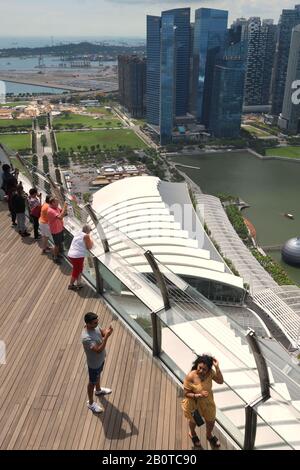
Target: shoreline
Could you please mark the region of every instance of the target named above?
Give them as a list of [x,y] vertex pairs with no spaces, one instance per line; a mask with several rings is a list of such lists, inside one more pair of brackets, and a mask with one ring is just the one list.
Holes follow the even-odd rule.
[[0,80],[6,82],[18,84],[37,86],[44,88],[51,88],[61,90],[69,91],[82,92],[86,92],[90,90],[85,88],[85,89],[77,87],[71,86],[66,86],[54,84],[50,82],[44,83],[46,82],[40,81],[30,80],[14,78],[14,79],[4,77],[0,75]]

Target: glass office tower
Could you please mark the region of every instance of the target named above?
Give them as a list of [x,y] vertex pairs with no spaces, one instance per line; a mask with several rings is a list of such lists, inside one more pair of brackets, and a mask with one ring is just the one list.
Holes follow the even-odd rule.
[[147,64],[146,87],[147,91],[146,100],[146,107],[147,123],[159,126],[160,104],[160,59],[161,41],[160,36],[161,22],[161,18],[156,16],[151,16],[147,15]]
[[227,30],[228,16],[228,11],[206,8],[196,9],[194,31],[193,56],[193,82],[192,109],[198,121],[207,126],[209,122],[209,116],[211,105],[212,89],[212,85],[215,61],[218,53],[224,45]]
[[272,114],[279,115],[282,110],[285,88],[289,56],[292,32],[293,28],[300,23],[300,5],[296,5],[294,9],[284,9],[280,18],[278,26],[278,35],[276,52],[272,88]]
[[211,110],[209,126],[209,130],[215,137],[233,139],[239,137],[240,133],[241,122],[244,94],[245,68],[245,50],[246,48],[244,43],[238,43],[228,47],[224,52],[223,56],[217,61],[214,71],[212,100],[211,101]]
[[176,40],[175,42],[176,27],[174,21],[174,15],[170,14],[165,14],[162,16],[161,31],[161,66],[160,89],[160,141],[162,145],[168,144],[172,139],[172,135],[176,105]]
[[190,56],[190,8],[179,8],[162,12],[162,17],[147,16],[147,120],[150,124],[159,125],[161,137],[161,143],[167,143],[172,141],[172,133],[175,116],[184,116],[188,112],[189,98]]

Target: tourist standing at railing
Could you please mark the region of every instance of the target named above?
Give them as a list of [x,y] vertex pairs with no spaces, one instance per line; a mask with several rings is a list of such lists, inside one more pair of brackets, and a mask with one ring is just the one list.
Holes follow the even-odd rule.
[[2,187],[3,183],[3,173],[2,164],[0,161],[0,200],[1,202],[4,198],[4,195],[5,193]]
[[51,197],[49,201],[49,206],[47,216],[48,214],[48,222],[49,228],[53,238],[54,243],[53,256],[53,260],[56,264],[60,264],[59,256],[63,253],[64,231],[64,225],[63,220],[66,215],[67,211],[67,203],[64,203],[62,210],[59,206],[59,202],[57,198]]
[[[87,250],[90,250],[93,246],[93,242],[90,236],[91,228],[89,225],[84,225],[81,231],[75,234],[70,247],[68,254],[70,260],[73,267],[70,283],[68,287],[69,290],[78,290],[82,288],[81,281],[81,276],[83,269],[84,263],[84,259],[87,253]],[[75,286],[75,282],[77,283]]]
[[16,195],[17,187],[18,183],[16,173],[11,173],[11,169],[10,165],[6,164],[5,163],[2,167],[3,172],[2,175],[2,188],[5,192],[9,210],[11,215],[12,223],[13,227],[17,226],[16,219],[16,214],[13,210],[12,203],[12,198],[15,193]]
[[37,240],[40,238],[39,231],[39,219],[41,211],[41,196],[42,198],[41,192],[39,195],[36,188],[32,188],[29,192],[28,202],[30,218],[33,224],[34,230],[34,239]]
[[106,354],[105,348],[108,339],[113,332],[112,326],[106,329],[100,329],[99,324],[98,317],[94,312],[90,312],[85,315],[84,320],[86,325],[82,333],[81,338],[87,361],[89,377],[89,381],[87,389],[89,401],[87,403],[88,408],[95,413],[99,413],[103,411],[103,408],[94,401],[94,390],[96,387],[95,395],[98,396],[111,394],[112,389],[100,387],[100,378],[104,367]]
[[48,222],[48,216],[49,202],[51,198],[51,195],[47,195],[44,203],[41,208],[41,212],[39,220],[39,227],[42,238],[42,253],[45,254],[51,251],[48,245],[49,238],[51,237],[51,234]]
[[214,427],[216,414],[216,406],[214,400],[212,389],[212,380],[219,384],[223,384],[223,377],[219,367],[219,362],[214,358],[208,355],[202,355],[197,358],[193,364],[191,372],[185,377],[184,384],[185,399],[181,402],[185,417],[188,419],[190,431],[189,435],[195,447],[201,447],[200,440],[196,433],[196,422],[193,413],[197,410],[199,415],[204,418],[206,425],[206,436],[212,447],[220,447],[220,442],[212,433]]
[[23,186],[19,182],[16,193],[12,195],[12,206],[13,210],[16,215],[16,217],[18,228],[19,234],[23,237],[27,237],[31,234],[27,232],[26,227],[26,217],[25,213],[26,209],[26,195],[24,192]]

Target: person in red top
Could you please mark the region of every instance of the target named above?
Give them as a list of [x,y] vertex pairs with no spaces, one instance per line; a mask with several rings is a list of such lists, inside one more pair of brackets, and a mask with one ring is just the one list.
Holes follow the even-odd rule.
[[49,202],[49,206],[47,215],[48,217],[48,225],[54,241],[53,260],[56,264],[60,264],[59,255],[63,250],[64,232],[64,228],[63,219],[66,215],[67,209],[67,205],[68,204],[64,203],[63,209],[59,208],[59,201],[54,197],[52,197]]

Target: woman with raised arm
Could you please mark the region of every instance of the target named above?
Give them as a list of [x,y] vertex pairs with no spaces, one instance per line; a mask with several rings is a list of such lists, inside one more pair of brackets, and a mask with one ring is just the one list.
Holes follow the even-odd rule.
[[193,416],[196,409],[199,415],[203,418],[206,424],[206,433],[207,439],[213,448],[220,448],[220,441],[212,433],[214,427],[216,414],[216,406],[214,400],[212,389],[212,380],[219,384],[223,384],[223,377],[219,367],[219,363],[216,358],[204,354],[198,357],[193,364],[191,372],[185,377],[184,384],[184,390],[185,398],[182,402],[182,407],[185,416],[189,422],[189,435],[195,447],[201,447],[200,441],[196,431],[196,422]]

